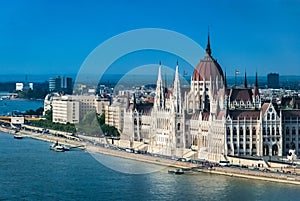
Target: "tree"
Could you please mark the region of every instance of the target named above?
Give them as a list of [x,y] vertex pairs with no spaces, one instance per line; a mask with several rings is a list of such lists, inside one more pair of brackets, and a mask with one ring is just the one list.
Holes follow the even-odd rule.
[[100,125],[100,126],[104,124],[105,124],[105,113],[103,113],[99,116],[98,117],[98,121]]
[[49,111],[48,109],[45,113],[45,117],[47,120],[52,122],[53,112],[51,108]]

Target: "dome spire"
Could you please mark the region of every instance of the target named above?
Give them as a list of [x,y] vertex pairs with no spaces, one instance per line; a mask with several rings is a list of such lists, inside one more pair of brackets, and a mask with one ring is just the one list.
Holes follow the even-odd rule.
[[206,49],[206,53],[210,56],[211,56],[211,51],[210,44],[210,40],[209,27],[208,28],[208,40]]

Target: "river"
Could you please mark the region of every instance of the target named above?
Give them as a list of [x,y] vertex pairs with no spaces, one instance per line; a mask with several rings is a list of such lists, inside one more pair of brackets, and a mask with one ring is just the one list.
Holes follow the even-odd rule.
[[[154,173],[144,174],[125,174],[108,168],[100,163],[89,153],[78,149],[74,149],[68,152],[54,152],[49,149],[49,143],[28,138],[17,140],[11,135],[0,132],[0,200],[110,200],[201,200],[205,201],[210,200],[231,200],[229,201],[266,200],[299,200],[299,186],[279,183],[238,178],[203,173],[178,175],[168,174],[166,168]],[[42,103],[23,101],[9,101],[7,105],[11,109],[16,107],[19,111],[38,108]],[[114,158],[107,156],[105,160],[114,161]],[[126,166],[127,160],[125,159],[121,162]],[[132,166],[133,161],[128,161]],[[149,165],[145,162],[144,166]],[[1,114],[4,111],[0,109]],[[23,104],[22,108],[18,107]]]

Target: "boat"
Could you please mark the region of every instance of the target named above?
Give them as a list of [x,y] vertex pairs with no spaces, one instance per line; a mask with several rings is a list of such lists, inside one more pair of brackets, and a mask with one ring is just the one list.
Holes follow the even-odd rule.
[[171,174],[175,174],[179,175],[184,174],[184,173],[183,169],[179,168],[181,169],[172,170],[168,170],[168,173]]
[[179,175],[184,174],[184,171],[180,168],[179,170],[178,168],[175,172],[175,174]]
[[50,150],[57,151],[55,152],[60,152],[69,151],[70,149],[70,148],[59,144],[57,140],[55,143],[54,143],[50,146]]
[[65,151],[63,146],[59,145],[55,146],[52,150],[53,150],[57,152],[64,152]]
[[22,139],[24,137],[21,135],[14,135],[14,139]]

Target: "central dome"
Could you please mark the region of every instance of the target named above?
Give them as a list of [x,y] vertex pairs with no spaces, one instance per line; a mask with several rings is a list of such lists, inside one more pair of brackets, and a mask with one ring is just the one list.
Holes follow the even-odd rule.
[[193,81],[209,81],[212,80],[210,79],[215,80],[217,76],[220,80],[221,76],[224,81],[224,77],[223,72],[221,67],[217,62],[211,55],[210,40],[208,35],[208,41],[206,49],[206,54],[205,56],[199,63],[196,67],[193,73],[192,80]]

